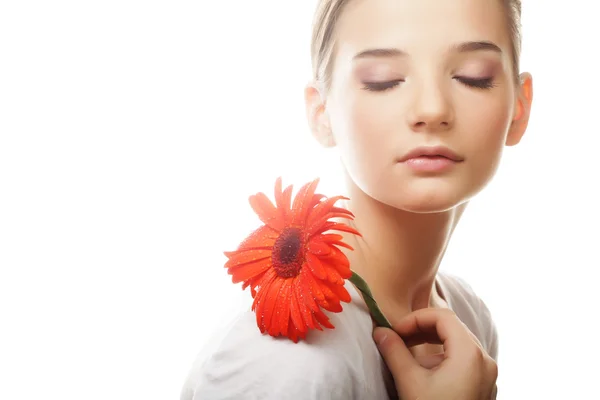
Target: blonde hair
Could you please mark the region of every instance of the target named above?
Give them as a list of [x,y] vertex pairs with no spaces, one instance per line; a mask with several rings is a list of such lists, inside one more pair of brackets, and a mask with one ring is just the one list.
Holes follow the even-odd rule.
[[[314,16],[311,45],[311,59],[312,63],[313,79],[326,90],[330,87],[332,76],[333,56],[335,49],[334,33],[337,21],[342,13],[343,9],[351,0],[319,0],[317,8]],[[512,44],[511,49],[513,65],[513,74],[517,84],[519,81],[519,62],[521,50],[521,0],[500,0],[504,4],[509,32]]]

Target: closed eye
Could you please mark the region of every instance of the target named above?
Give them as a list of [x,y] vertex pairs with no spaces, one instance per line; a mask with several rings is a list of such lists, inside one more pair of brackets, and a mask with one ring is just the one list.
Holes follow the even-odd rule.
[[393,88],[399,85],[399,83],[404,82],[404,79],[397,79],[397,80],[381,82],[365,82],[364,85],[363,89],[365,90],[379,92],[385,91]]
[[493,77],[485,78],[472,78],[458,76],[454,78],[463,84],[469,87],[481,89],[489,89],[495,86],[493,79]]

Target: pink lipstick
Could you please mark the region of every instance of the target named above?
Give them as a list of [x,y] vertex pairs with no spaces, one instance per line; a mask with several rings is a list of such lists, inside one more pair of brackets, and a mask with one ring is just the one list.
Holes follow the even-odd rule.
[[464,159],[448,148],[443,146],[435,146],[431,147],[419,147],[412,150],[402,157],[399,162],[408,166],[413,170],[417,172],[442,172],[448,170],[464,160]]

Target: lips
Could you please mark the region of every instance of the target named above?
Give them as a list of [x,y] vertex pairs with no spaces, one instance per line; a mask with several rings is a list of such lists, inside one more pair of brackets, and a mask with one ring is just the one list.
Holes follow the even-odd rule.
[[452,161],[456,162],[460,162],[464,160],[464,159],[450,149],[444,146],[432,146],[430,147],[419,147],[414,149],[410,151],[401,158],[398,162],[405,162],[412,159],[421,158],[445,158]]

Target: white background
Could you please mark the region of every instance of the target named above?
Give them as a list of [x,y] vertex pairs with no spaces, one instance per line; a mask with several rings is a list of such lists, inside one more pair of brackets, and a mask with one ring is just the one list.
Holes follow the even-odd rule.
[[[309,40],[314,1],[131,1],[9,1],[0,4],[0,399],[176,399],[192,361],[212,330],[230,318],[234,309],[249,302],[250,295],[231,283],[223,267],[222,251],[231,249],[258,224],[246,200],[255,191],[271,191],[276,175],[295,185],[320,175],[322,193],[337,193],[336,155],[320,149],[309,136],[304,115],[303,87],[310,77]],[[470,206],[454,237],[441,269],[463,276],[490,306],[500,333],[500,399],[598,398],[597,281],[599,235],[598,154],[600,143],[600,65],[596,50],[600,32],[595,1],[524,0],[524,68],[535,75],[535,99],[530,127],[521,145],[508,149],[495,181]]]

